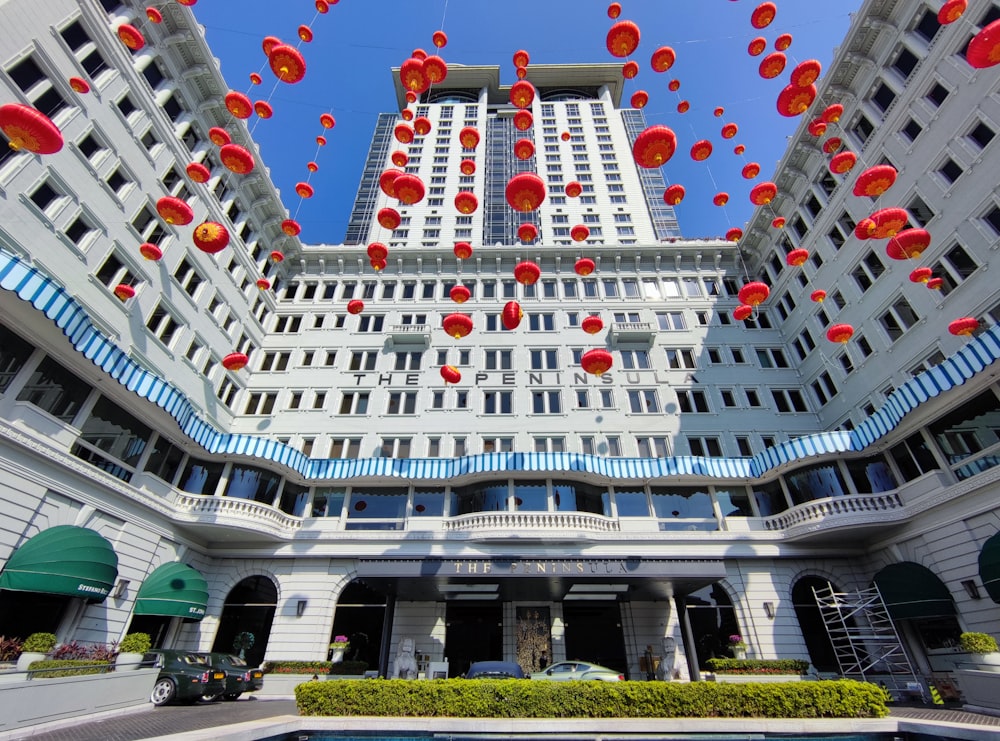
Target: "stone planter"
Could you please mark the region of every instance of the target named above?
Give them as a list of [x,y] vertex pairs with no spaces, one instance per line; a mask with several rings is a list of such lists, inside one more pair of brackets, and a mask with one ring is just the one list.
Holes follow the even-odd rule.
[[993,652],[989,653],[970,653],[971,662],[978,670],[996,672],[1000,671],[1000,652]]
[[334,663],[339,663],[343,661],[345,652],[345,648],[332,648],[331,651],[330,658],[329,660]]
[[18,658],[16,667],[18,671],[26,672],[32,662],[44,660],[48,654],[36,652],[22,652]]
[[962,695],[968,707],[977,708],[985,708],[994,713],[1000,712],[1000,672],[965,669],[958,669],[955,673]]
[[774,683],[808,681],[809,677],[797,674],[731,674],[718,673],[714,674],[716,683]]
[[115,662],[115,670],[118,671],[138,669],[142,661],[143,654],[139,653],[122,652],[117,655]]
[[747,657],[747,649],[744,647],[732,647],[733,654],[735,659],[741,660],[745,660]]

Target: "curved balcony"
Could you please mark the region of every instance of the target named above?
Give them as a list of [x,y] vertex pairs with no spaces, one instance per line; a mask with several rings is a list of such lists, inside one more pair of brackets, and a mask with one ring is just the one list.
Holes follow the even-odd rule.
[[[838,531],[845,527],[855,527],[869,525],[882,525],[908,516],[898,491],[863,495],[838,496],[804,503],[778,514],[764,519],[765,530],[782,532],[790,538],[822,530]],[[832,517],[837,519],[833,522],[824,522]]]
[[465,533],[470,539],[483,540],[497,539],[507,541],[529,539],[549,539],[572,532],[574,539],[586,538],[588,534],[620,532],[619,523],[613,519],[594,514],[575,512],[480,512],[453,517],[443,521],[443,532],[448,533]]
[[193,495],[178,493],[174,502],[174,519],[183,522],[195,523],[203,525],[250,530],[282,539],[292,537],[301,526],[303,520],[286,514],[272,506],[251,500],[232,497]]

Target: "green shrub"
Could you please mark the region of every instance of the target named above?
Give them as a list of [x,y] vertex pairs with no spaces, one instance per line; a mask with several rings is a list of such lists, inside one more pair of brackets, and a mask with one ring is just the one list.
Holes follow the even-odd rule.
[[33,653],[47,653],[53,650],[57,641],[56,635],[52,633],[40,633],[30,634],[25,640],[22,646],[22,652]]
[[606,718],[626,717],[641,718],[698,717],[846,718],[887,716],[888,694],[877,685],[848,680],[759,684],[728,684],[709,682],[555,682],[520,680],[345,680],[333,682],[306,682],[294,688],[300,715],[351,716],[544,718],[581,717]]
[[718,674],[802,674],[808,669],[809,663],[803,660],[789,659],[764,660],[760,659],[743,659],[713,658],[706,661],[706,666],[709,670]]
[[344,662],[334,663],[329,670],[329,675],[363,675],[369,665],[364,661],[342,661]]
[[43,660],[32,662],[29,666],[32,679],[54,678],[105,673],[109,671],[111,666],[109,661],[96,661],[88,659],[78,659],[74,660]]
[[144,654],[151,648],[151,639],[148,633],[130,633],[123,638],[118,647],[118,652]]
[[266,661],[263,669],[264,673],[281,674],[306,674],[311,675],[315,674],[322,675],[329,674],[332,666],[332,662],[326,661],[288,661],[279,660],[275,661]]
[[968,632],[960,634],[960,642],[963,650],[972,653],[990,653],[998,651],[998,644],[995,638],[988,634],[975,632]]

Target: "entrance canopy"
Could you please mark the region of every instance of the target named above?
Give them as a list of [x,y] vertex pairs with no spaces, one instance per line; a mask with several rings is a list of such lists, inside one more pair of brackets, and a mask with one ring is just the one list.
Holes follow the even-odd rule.
[[158,566],[145,580],[140,588],[137,596],[134,614],[176,617],[198,620],[204,618],[208,597],[208,589],[206,580],[197,570],[178,561]]
[[449,559],[358,559],[356,577],[375,591],[407,601],[500,600],[506,601],[527,600],[561,601],[566,600],[623,600],[660,601],[693,592],[725,577],[725,564],[720,559],[576,558],[539,559],[499,557],[495,558]]
[[874,579],[892,619],[909,619],[938,617],[956,615],[956,610],[952,596],[942,581],[932,572],[924,566],[911,562],[900,562],[883,568]]
[[979,575],[985,589],[992,600],[1000,605],[1000,531],[988,539],[984,544],[979,556]]
[[73,596],[100,603],[108,596],[117,578],[118,559],[110,543],[94,530],[78,526],[63,525],[53,527],[36,534],[15,551],[0,574],[0,589]]

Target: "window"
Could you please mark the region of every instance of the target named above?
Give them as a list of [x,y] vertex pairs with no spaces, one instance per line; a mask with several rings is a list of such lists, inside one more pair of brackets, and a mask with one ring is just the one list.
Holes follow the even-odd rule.
[[483,438],[482,443],[482,453],[505,452],[513,452],[513,438],[505,437],[499,437],[497,438]]
[[778,412],[782,413],[801,412],[807,412],[809,411],[804,398],[799,390],[795,389],[771,389],[771,394]]
[[483,392],[483,413],[489,415],[507,415],[513,413],[513,391],[494,391],[488,390]]
[[935,107],[938,107],[944,103],[949,94],[949,90],[939,83],[935,83],[929,90],[925,96],[925,100],[926,100]]
[[869,251],[851,274],[862,293],[867,291],[884,271],[885,269],[883,264],[879,258],[873,251]]
[[659,329],[664,330],[681,330],[686,329],[683,312],[657,312],[656,315]]
[[358,331],[365,333],[379,333],[383,331],[385,315],[371,315],[365,314],[360,317]]
[[960,244],[952,246],[933,267],[934,274],[942,278],[941,292],[945,296],[976,271],[978,265]]
[[146,323],[147,329],[165,345],[169,346],[171,341],[180,327],[178,323],[173,317],[162,305],[158,305],[152,313]]
[[925,228],[930,220],[935,216],[934,212],[919,195],[915,195],[908,205],[907,208],[911,217],[920,227]]
[[62,193],[58,193],[47,181],[40,184],[32,193],[29,198],[36,207],[45,214],[48,208],[55,202],[63,197]]
[[272,413],[277,397],[277,393],[273,392],[268,392],[264,393],[258,392],[254,392],[249,395],[244,413],[250,415],[266,415]]
[[922,131],[921,125],[911,118],[907,122],[901,130],[901,132],[910,142],[914,142]]
[[938,173],[949,185],[954,184],[963,173],[963,168],[950,157],[946,157],[938,169]]
[[558,390],[541,390],[532,392],[532,413],[537,414],[558,414],[562,412],[560,394]]
[[980,218],[987,224],[996,235],[1000,236],[1000,207],[994,206]]
[[394,370],[401,371],[420,370],[421,364],[422,352],[397,352],[395,360]]
[[508,370],[512,369],[512,350],[501,350],[494,349],[490,350],[485,350],[485,366],[486,370]]
[[937,12],[926,8],[913,30],[913,32],[927,42],[931,42],[934,38],[941,26],[937,16]]
[[995,131],[984,122],[980,121],[969,132],[966,136],[977,148],[982,149],[986,147],[991,142],[995,135]]
[[113,289],[118,284],[134,285],[138,282],[135,277],[122,262],[117,253],[113,250],[108,256],[103,264],[97,269],[96,276],[99,281],[110,289]]
[[290,357],[290,352],[269,352],[264,354],[260,369],[265,372],[276,371],[282,371],[286,370]]
[[724,407],[731,408],[738,406],[734,390],[723,388],[720,391]]
[[333,438],[331,442],[329,454],[328,458],[339,459],[344,458],[355,459],[360,455],[361,438]]
[[410,456],[411,438],[382,438],[380,450],[380,457],[387,458],[407,458]]
[[[71,423],[92,389],[71,372],[50,357],[45,357],[33,372],[19,393],[17,399],[31,404],[66,423]],[[4,345],[3,353],[7,354],[7,349]]]
[[681,413],[707,413],[711,411],[704,391],[692,389],[677,389],[678,407]]
[[202,284],[203,280],[197,270],[189,261],[187,257],[184,257],[174,272],[174,277],[183,289],[190,297],[194,298],[196,294],[198,287]]
[[363,370],[368,371],[375,370],[377,355],[377,351],[354,351],[351,355],[351,359],[349,365],[349,370]]
[[668,348],[665,350],[668,366],[672,369],[695,369],[696,365],[693,350],[685,348]]
[[821,406],[826,404],[837,394],[837,388],[828,372],[824,371],[818,376],[817,380],[812,383],[811,387]]
[[340,408],[338,413],[342,415],[363,415],[367,414],[370,395],[368,391],[343,392]]
[[640,457],[651,458],[661,458],[670,456],[666,437],[637,437],[636,440],[638,453]]
[[789,368],[787,359],[783,351],[779,348],[757,348],[756,353],[759,363],[762,368]]
[[871,100],[880,111],[884,113],[889,109],[895,100],[897,94],[883,82],[880,83],[871,96]]
[[691,454],[695,456],[710,457],[722,457],[722,452],[721,445],[718,438],[714,437],[700,437],[688,436],[687,441]]
[[411,415],[416,413],[416,399],[417,395],[414,390],[413,392],[390,392],[387,410],[387,414],[392,415]]
[[313,400],[312,409],[321,409],[325,408],[327,393],[322,391],[317,391],[314,396]]
[[919,318],[905,299],[901,297],[884,313],[880,316],[879,320],[891,342],[895,342],[910,328],[917,322]]
[[544,453],[549,452],[556,453],[565,451],[565,439],[562,437],[534,437],[534,448],[535,452],[540,452]]
[[557,351],[554,349],[532,349],[530,352],[530,368],[533,370],[554,370],[558,369],[557,356]]
[[918,63],[918,57],[905,47],[901,47],[895,59],[890,66],[899,73],[905,81],[908,79]]
[[554,314],[548,313],[540,314],[532,313],[528,315],[529,323],[529,330],[534,331],[552,331],[555,329],[554,324]]
[[862,147],[866,144],[874,130],[874,126],[868,118],[863,114],[859,114],[850,130],[855,135]]
[[637,414],[656,414],[660,413],[660,408],[657,394],[655,389],[629,389],[628,393],[629,407],[631,412]]
[[649,356],[648,352],[644,350],[623,350],[620,352],[622,367],[624,369],[647,369],[651,368]]

